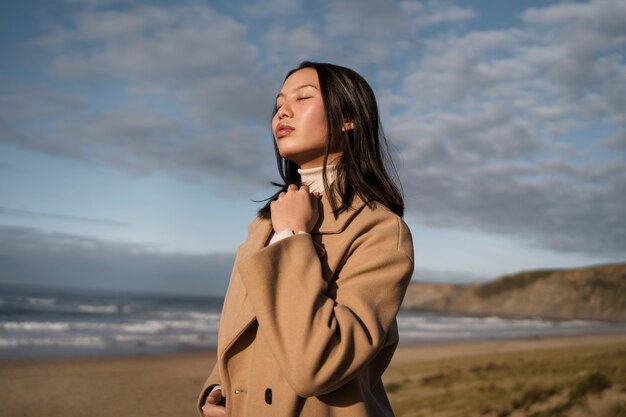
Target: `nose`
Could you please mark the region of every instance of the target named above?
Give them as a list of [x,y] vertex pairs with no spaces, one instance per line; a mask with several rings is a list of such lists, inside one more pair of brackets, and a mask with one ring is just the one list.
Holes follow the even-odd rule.
[[290,117],[292,114],[291,110],[288,103],[286,102],[278,109],[277,114],[278,119],[282,119],[285,117]]

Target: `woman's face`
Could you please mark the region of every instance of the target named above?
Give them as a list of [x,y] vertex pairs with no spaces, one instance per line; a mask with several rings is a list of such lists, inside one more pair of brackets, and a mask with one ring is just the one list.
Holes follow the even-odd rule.
[[[327,120],[317,72],[312,68],[304,68],[295,72],[286,79],[276,100],[277,111],[272,120],[272,130],[280,155],[284,158],[294,162],[301,168],[309,168],[321,166],[323,162],[328,136]],[[329,161],[333,160],[336,154],[330,154]]]

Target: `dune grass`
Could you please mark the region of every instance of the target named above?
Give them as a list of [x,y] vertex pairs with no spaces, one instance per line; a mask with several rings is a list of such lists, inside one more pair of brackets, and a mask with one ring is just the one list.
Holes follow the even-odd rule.
[[615,417],[626,416],[626,345],[618,343],[598,346],[589,346],[491,354],[391,366],[386,374],[385,383],[397,417],[439,416],[538,417],[581,416]]

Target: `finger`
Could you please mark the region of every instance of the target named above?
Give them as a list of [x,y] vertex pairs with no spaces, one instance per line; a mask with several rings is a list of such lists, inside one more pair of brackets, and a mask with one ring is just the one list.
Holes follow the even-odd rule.
[[222,393],[221,389],[216,389],[216,390],[212,392],[210,396],[214,397],[214,398],[217,404],[218,403],[222,400]]
[[308,190],[310,190],[308,185],[307,184],[303,184],[300,188],[300,190],[303,190],[307,192],[307,193],[311,192]]
[[206,399],[206,402],[210,404],[217,404],[221,401],[222,397],[222,394],[220,389],[216,389],[215,391],[212,391]]
[[206,403],[209,404],[218,404],[221,399],[221,394],[219,397],[214,394],[210,394],[206,399]]
[[287,191],[296,191],[298,190],[298,186],[294,184],[290,184],[287,189]]
[[281,198],[285,196],[286,194],[285,192],[281,192],[278,197],[279,198]]
[[221,406],[217,406],[209,405],[202,408],[203,414],[204,417],[225,417],[226,415],[225,407]]
[[225,407],[212,405],[206,405],[202,408],[203,416],[206,417],[225,417],[226,415],[225,411]]

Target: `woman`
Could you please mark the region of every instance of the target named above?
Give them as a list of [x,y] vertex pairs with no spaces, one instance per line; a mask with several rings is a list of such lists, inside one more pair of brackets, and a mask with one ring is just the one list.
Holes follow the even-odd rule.
[[279,170],[285,185],[272,197],[249,227],[247,240],[238,249],[223,308],[218,337],[217,362],[201,392],[197,406],[202,416],[262,417],[393,416],[381,379],[398,343],[396,316],[413,271],[413,250],[410,232],[401,218],[404,208],[402,197],[385,170],[386,143],[381,129],[375,97],[368,83],[353,70],[329,64],[305,62],[288,74],[276,99],[272,127]]

